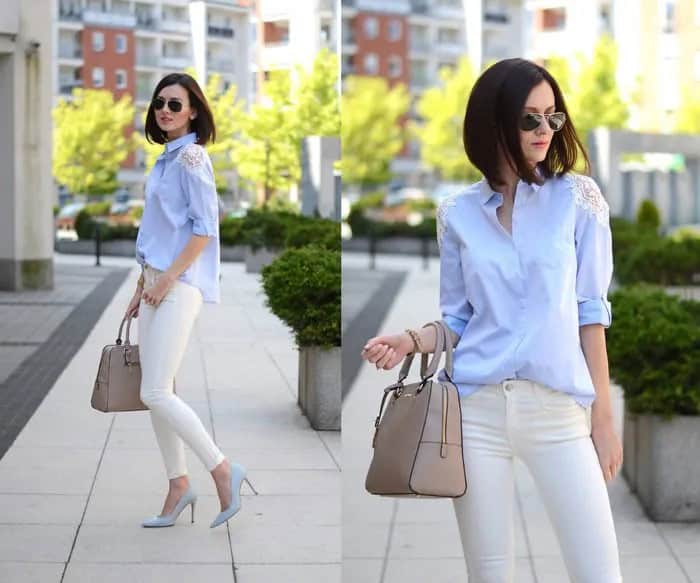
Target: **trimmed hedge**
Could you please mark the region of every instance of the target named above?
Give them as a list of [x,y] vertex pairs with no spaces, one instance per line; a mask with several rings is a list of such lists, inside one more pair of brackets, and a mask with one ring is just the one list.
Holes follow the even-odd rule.
[[270,310],[293,330],[297,347],[316,346],[327,348],[340,346],[341,342],[340,310],[341,306],[341,252],[321,249],[316,246],[308,246],[297,249],[288,249],[281,253],[273,262],[262,269],[262,277],[263,287],[267,297],[266,304]]
[[627,406],[631,412],[658,414],[669,420],[674,414],[691,415],[700,415],[700,302],[685,300],[669,294],[655,286],[639,284],[621,288],[610,295],[609,299],[614,307],[614,323],[606,332],[611,375],[623,388]]
[[307,223],[303,223],[292,225],[288,228],[285,240],[285,248],[298,248],[310,245],[314,245],[322,247],[329,250],[341,251],[340,223],[329,219],[316,219]]
[[639,239],[634,246],[629,248],[615,267],[616,278],[620,284],[631,284],[640,282],[653,283],[663,285],[690,285],[695,284],[700,276],[700,238],[686,238],[675,240],[669,237],[649,237]]

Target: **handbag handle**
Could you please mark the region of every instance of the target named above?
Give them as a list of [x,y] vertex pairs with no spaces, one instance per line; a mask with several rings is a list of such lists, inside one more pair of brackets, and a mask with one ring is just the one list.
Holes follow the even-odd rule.
[[[424,325],[423,328],[430,326],[436,327],[436,343],[433,356],[428,365],[428,353],[421,353],[421,379],[424,381],[433,376],[437,368],[444,346],[444,336],[439,332],[439,328],[434,321]],[[399,372],[398,383],[399,385],[407,378],[415,353],[411,352],[406,357]]]
[[132,315],[128,315],[128,323],[127,320],[127,315],[123,318],[119,327],[118,336],[115,343],[118,345],[122,345],[122,337],[121,339],[123,327],[125,322],[127,322],[126,335],[124,342],[125,345],[130,345],[130,327],[132,319]]

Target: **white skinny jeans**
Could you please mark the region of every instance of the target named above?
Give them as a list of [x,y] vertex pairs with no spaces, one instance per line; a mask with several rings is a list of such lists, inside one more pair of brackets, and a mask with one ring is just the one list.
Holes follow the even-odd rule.
[[[169,479],[187,475],[184,442],[190,447],[210,472],[226,458],[209,435],[197,414],[178,396],[173,392],[173,381],[182,359],[192,328],[202,306],[203,298],[201,291],[195,286],[176,280],[157,307],[141,301],[138,318],[138,330],[139,352],[142,376],[140,390],[140,397],[144,404],[149,407],[151,420]],[[146,264],[144,271],[145,288],[151,286],[161,272]]]
[[606,484],[590,434],[590,409],[585,409],[569,395],[532,381],[510,379],[501,383],[482,385],[478,391],[461,399],[464,456],[467,479],[467,493],[453,501],[465,556],[470,583],[513,583],[515,579],[514,562],[514,456],[519,457],[527,466],[535,482],[558,539],[571,583],[622,583],[616,536]]

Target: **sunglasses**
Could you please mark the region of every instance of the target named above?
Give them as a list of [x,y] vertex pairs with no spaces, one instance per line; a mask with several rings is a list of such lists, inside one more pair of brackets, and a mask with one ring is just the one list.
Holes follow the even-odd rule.
[[[170,111],[176,113],[180,112],[182,110],[183,104],[179,101],[173,99],[167,100],[167,105]],[[153,110],[161,110],[166,104],[166,100],[161,97],[156,97],[152,102]]]
[[530,112],[523,115],[520,120],[520,129],[524,131],[532,131],[540,126],[543,116],[547,121],[549,126],[554,132],[559,131],[563,127],[566,120],[566,114],[563,112],[557,112],[546,114],[534,113]]

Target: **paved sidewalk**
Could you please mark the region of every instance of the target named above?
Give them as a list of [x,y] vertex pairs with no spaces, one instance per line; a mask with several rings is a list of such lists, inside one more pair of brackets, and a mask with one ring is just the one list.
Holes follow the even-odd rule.
[[[121,317],[135,286],[139,271],[133,269],[62,374],[0,462],[0,579],[3,583],[162,582],[314,583],[340,582],[340,433],[314,431],[296,405],[297,355],[291,332],[266,308],[258,275],[246,274],[242,263],[224,263],[221,305],[204,304],[177,376],[178,394],[193,407],[226,455],[249,468],[241,512],[224,526],[211,530],[208,525],[220,509],[214,483],[195,455],[187,448],[192,484],[199,495],[194,524],[189,523],[189,509],[181,514],[174,528],[143,529],[140,521],[159,512],[167,489],[167,478],[147,412],[104,414],[89,407],[101,346],[114,342]],[[134,261],[105,257],[105,265],[134,267]],[[89,266],[88,258],[63,256],[58,261]]]
[[[417,583],[429,580],[433,583],[466,583],[468,579],[451,500],[401,500],[371,496],[364,490],[364,481],[371,458],[371,437],[383,387],[395,381],[398,370],[379,371],[365,362],[343,404],[343,583]],[[608,486],[618,539],[625,583],[700,583],[700,524],[656,523],[649,521],[619,473]],[[564,583],[569,581],[555,534],[529,472],[522,462],[516,461],[516,583]],[[396,332],[439,318],[438,280],[439,266],[437,258],[432,260],[428,271],[423,271],[420,260],[398,256],[378,255],[377,270],[408,270],[408,276],[385,320],[379,324],[379,334]],[[618,433],[622,439],[622,394],[618,387],[612,386],[612,398]],[[367,269],[367,255],[345,253],[343,259],[345,269]],[[366,337],[344,344],[344,350],[360,351]],[[412,375],[418,374],[415,362]]]

